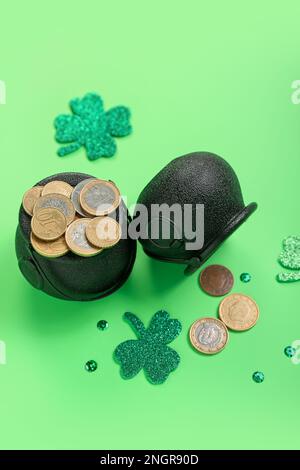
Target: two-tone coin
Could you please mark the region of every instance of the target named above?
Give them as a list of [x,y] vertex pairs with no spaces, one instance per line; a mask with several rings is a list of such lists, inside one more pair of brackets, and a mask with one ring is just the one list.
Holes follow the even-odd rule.
[[73,190],[73,187],[69,184],[63,181],[57,180],[55,180],[50,182],[45,185],[42,191],[42,196],[44,196],[50,194],[60,194],[70,198]]
[[45,241],[51,241],[56,239],[63,235],[66,229],[67,224],[66,219],[63,213],[57,209],[50,207],[37,209],[31,220],[31,227],[32,231],[36,237]]
[[114,219],[108,216],[103,217],[97,217],[93,219],[89,223],[86,228],[86,236],[90,243],[95,246],[101,248],[108,248],[113,246],[117,244],[121,237],[121,228],[118,222]]
[[60,257],[68,253],[69,249],[66,243],[64,234],[55,240],[51,241],[45,241],[38,238],[31,232],[30,238],[31,244],[37,253],[38,253],[42,256],[49,258],[55,258]]
[[91,220],[87,218],[79,218],[71,223],[68,227],[66,231],[65,236],[66,242],[70,250],[77,255],[87,257],[96,255],[102,251],[102,249],[91,245],[88,240],[86,236],[86,229]]
[[220,265],[210,265],[201,272],[199,278],[200,285],[203,290],[207,293],[212,296],[222,296],[228,293],[232,289],[234,282],[234,278],[232,273],[229,269],[224,266]]
[[94,180],[87,183],[82,189],[79,196],[80,204],[84,211],[89,214],[93,216],[101,216],[106,215],[112,212],[119,206],[120,202],[120,193],[116,186],[112,183],[108,181],[97,179],[98,180]]
[[253,327],[257,321],[259,317],[259,309],[255,301],[251,298],[243,294],[231,294],[222,300],[219,306],[219,316],[222,321],[227,325],[227,327],[233,330],[242,331],[247,330]]
[[228,331],[224,323],[217,319],[208,317],[204,317],[197,320],[193,323],[190,329],[190,341],[194,348],[201,352],[205,354],[215,354],[219,352],[224,349],[228,341]]
[[33,210],[36,203],[39,198],[40,198],[43,188],[42,186],[33,186],[35,187],[31,188],[25,192],[22,202],[23,208],[28,215],[31,216],[33,215]]
[[84,186],[91,181],[95,181],[95,178],[87,178],[77,184],[73,189],[71,196],[71,202],[72,200],[74,206],[77,213],[84,217],[88,217],[89,219],[89,214],[86,213],[82,208],[80,202],[80,198],[79,200],[80,193]]
[[49,207],[57,209],[63,213],[67,221],[67,226],[74,220],[75,214],[75,209],[73,204],[70,199],[66,196],[61,194],[56,194],[48,194],[40,197],[37,201],[35,205],[33,211],[33,215],[37,211],[42,208],[49,208]]

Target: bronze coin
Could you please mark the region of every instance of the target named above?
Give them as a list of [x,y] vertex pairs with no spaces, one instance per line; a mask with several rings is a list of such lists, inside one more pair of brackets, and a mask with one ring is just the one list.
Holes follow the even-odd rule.
[[37,238],[47,241],[51,241],[56,239],[63,235],[66,229],[67,225],[66,219],[63,213],[57,209],[49,207],[47,208],[43,208],[36,211],[35,212],[31,221],[31,225],[32,231]]
[[93,219],[89,223],[86,228],[86,236],[91,244],[100,248],[109,248],[117,244],[121,237],[121,228],[118,222],[111,217],[105,216],[107,217],[97,217]]
[[42,186],[35,186],[26,191],[23,197],[22,203],[23,207],[23,208],[28,215],[32,216],[33,214],[33,209],[38,199],[40,198],[43,188]]
[[224,266],[220,265],[210,265],[201,272],[200,275],[199,280],[201,288],[207,293],[212,296],[222,296],[228,293],[232,288],[234,283],[234,279],[233,275],[229,269]]
[[30,240],[32,245],[36,252],[45,257],[50,258],[56,258],[64,255],[68,253],[69,249],[66,243],[64,234],[57,239],[52,241],[48,241],[42,240],[38,238],[31,232]]
[[238,331],[242,331],[247,330],[253,327],[257,321],[259,316],[259,309],[255,301],[251,298],[243,294],[231,294],[222,300],[219,306],[219,316],[222,321],[226,324],[228,328]]
[[55,180],[50,182],[45,185],[42,191],[42,196],[44,196],[48,194],[61,194],[69,198],[70,198],[73,190],[73,187],[69,184],[63,181],[57,180]]

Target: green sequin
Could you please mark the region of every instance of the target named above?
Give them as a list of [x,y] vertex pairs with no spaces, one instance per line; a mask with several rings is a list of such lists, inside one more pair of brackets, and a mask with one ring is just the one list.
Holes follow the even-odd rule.
[[286,348],[285,346],[284,353],[285,355],[290,358],[294,356],[296,352],[296,349],[295,348],[291,346],[287,346]]
[[108,328],[108,322],[105,320],[100,320],[99,322],[98,320],[97,327],[100,330],[104,330]]
[[[286,268],[293,270],[300,270],[300,237],[294,236],[289,236],[283,240],[283,249],[280,254],[278,260],[281,265]],[[294,282],[300,280],[300,272],[285,272],[277,274],[277,280],[280,282]]]
[[250,282],[251,278],[251,275],[248,273],[242,273],[240,276],[240,280],[245,283],[246,283]]
[[90,160],[95,160],[101,157],[110,157],[114,155],[116,151],[116,145],[113,137],[121,137],[129,135],[132,130],[130,123],[130,112],[128,108],[123,106],[117,106],[105,112],[103,106],[103,102],[100,96],[94,93],[88,93],[81,99],[77,98],[71,100],[69,104],[73,115],[60,115],[56,118],[54,123],[56,130],[56,139],[58,143],[69,144],[58,149],[58,156],[65,156],[77,150],[82,147],[85,147],[87,156]]
[[86,362],[85,366],[85,370],[89,372],[94,372],[97,368],[98,366],[96,361],[94,360],[90,360]]
[[151,319],[149,327],[146,329],[144,325],[138,317],[131,313],[126,312],[124,318],[130,323],[138,338],[137,340],[129,340],[118,345],[115,351],[115,357],[121,366],[121,373],[122,377],[128,379],[133,378],[143,368],[147,378],[152,384],[160,384],[164,382],[172,371],[178,367],[180,360],[179,354],[174,350],[170,348],[167,344],[174,340],[180,333],[182,328],[181,324],[178,320],[169,318],[169,314],[165,311],[158,311]]
[[264,373],[260,371],[257,371],[253,373],[252,377],[254,381],[254,382],[258,383],[262,383],[263,382],[265,377],[264,378]]

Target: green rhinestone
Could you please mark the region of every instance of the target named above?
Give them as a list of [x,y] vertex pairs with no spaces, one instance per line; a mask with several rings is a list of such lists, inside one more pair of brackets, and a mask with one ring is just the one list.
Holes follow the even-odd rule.
[[86,362],[85,366],[85,370],[89,372],[94,372],[97,368],[98,366],[96,361],[94,360],[90,360]]
[[98,320],[97,327],[100,330],[104,330],[108,328],[108,322],[105,320],[100,320],[99,322]]
[[245,283],[248,283],[251,279],[251,275],[248,273],[242,273],[240,276],[240,280]]
[[254,372],[252,376],[253,380],[257,383],[259,383],[263,382],[265,377],[264,378],[264,373],[259,371],[255,371],[257,372]]
[[296,349],[291,346],[287,346],[286,348],[285,346],[284,353],[285,355],[290,358],[294,356],[296,351]]

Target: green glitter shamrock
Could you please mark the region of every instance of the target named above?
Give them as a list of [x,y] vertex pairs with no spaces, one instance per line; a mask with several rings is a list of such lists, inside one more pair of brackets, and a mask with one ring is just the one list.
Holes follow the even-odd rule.
[[54,123],[56,130],[56,139],[58,143],[69,144],[58,149],[58,156],[64,156],[73,152],[84,146],[89,160],[95,160],[101,157],[110,157],[114,155],[116,151],[116,145],[113,137],[121,137],[129,135],[132,129],[130,123],[130,113],[129,109],[123,106],[116,106],[105,112],[103,108],[103,101],[99,95],[92,93],[88,93],[82,99],[76,98],[71,100],[69,104],[73,115],[60,115],[56,118]]
[[[278,260],[281,265],[286,268],[294,270],[300,270],[300,237],[294,236],[289,236],[283,240],[283,249],[279,256]],[[292,282],[300,280],[300,272],[285,272],[277,274],[277,280],[280,282]]]
[[182,328],[181,324],[178,320],[169,318],[169,314],[165,311],[158,311],[152,318],[147,330],[141,320],[135,315],[129,312],[124,313],[124,318],[130,322],[138,338],[137,340],[129,340],[118,345],[115,351],[115,357],[121,366],[121,374],[123,378],[129,379],[134,377],[143,368],[149,381],[154,384],[160,384],[164,382],[170,373],[176,369],[180,361],[180,357],[176,351],[170,348],[167,344],[174,340],[180,333]]

